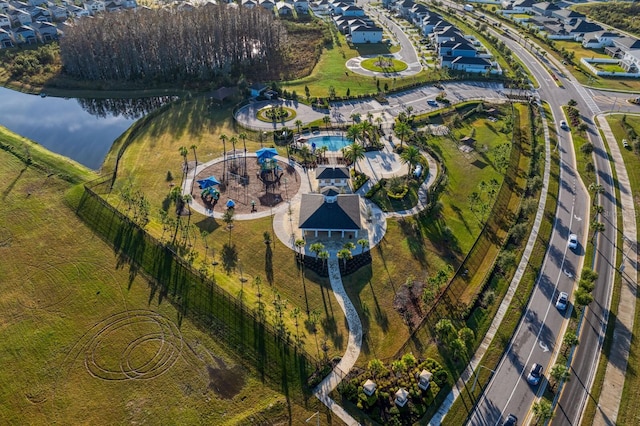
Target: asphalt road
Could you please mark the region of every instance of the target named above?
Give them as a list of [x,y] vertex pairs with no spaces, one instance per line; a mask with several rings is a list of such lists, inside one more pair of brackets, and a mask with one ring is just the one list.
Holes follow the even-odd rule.
[[[581,266],[588,229],[589,196],[575,171],[575,158],[569,132],[556,128],[561,165],[559,202],[554,230],[539,278],[524,316],[502,360],[469,419],[469,423],[475,425],[498,425],[508,413],[513,413],[522,421],[526,420],[532,405],[547,384],[544,380],[539,386],[532,386],[527,383],[526,376],[532,363],[543,364],[546,378],[551,367],[552,354],[560,348],[566,318],[570,312],[561,313],[554,306],[557,293],[561,291],[572,293]],[[585,88],[561,76],[564,88],[559,88],[534,56],[510,38],[503,38],[506,44],[527,66],[540,84],[538,91],[540,98],[550,104],[556,123],[565,118],[560,107],[570,99],[576,100],[586,122],[590,139],[596,148],[596,166],[599,179],[605,190],[599,202],[605,209],[605,218],[600,220],[605,224],[605,232],[598,237],[595,265],[600,275],[593,294],[595,299],[587,311],[580,336],[580,343],[574,355],[571,380],[566,384],[559,403],[554,425],[578,424],[586,399],[601,346],[607,308],[609,304],[613,267],[608,259],[614,259],[615,224],[608,220],[616,217],[610,166],[604,153],[603,144],[593,123],[592,116],[601,109]],[[568,250],[566,241],[569,233],[576,233],[580,241],[577,251]],[[590,266],[591,260],[587,258],[585,265]]]

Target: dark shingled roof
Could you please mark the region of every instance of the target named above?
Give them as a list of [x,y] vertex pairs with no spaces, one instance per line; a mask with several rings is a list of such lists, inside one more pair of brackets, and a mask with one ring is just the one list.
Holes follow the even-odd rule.
[[344,194],[338,195],[333,203],[325,202],[325,197],[320,194],[307,193],[309,194],[302,194],[299,221],[299,229],[306,229],[331,230],[361,230],[360,213],[360,200],[359,195],[353,194]]
[[349,178],[349,170],[345,167],[320,167],[316,169],[316,179],[345,179]]

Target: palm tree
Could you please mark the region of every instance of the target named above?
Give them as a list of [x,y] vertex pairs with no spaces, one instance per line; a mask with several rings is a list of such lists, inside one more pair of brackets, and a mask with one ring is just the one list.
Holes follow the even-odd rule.
[[323,118],[323,121],[325,125],[327,130],[328,130],[329,124],[331,123],[331,119],[329,115],[325,115]]
[[301,127],[303,123],[300,119],[298,119],[293,123],[297,126],[298,134],[302,133],[301,132]]
[[179,148],[179,152],[183,159],[184,164],[183,165],[183,179],[188,169],[187,157],[188,153],[188,149],[186,147],[182,146]]
[[563,364],[555,364],[550,371],[550,376],[556,381],[554,386],[557,390],[557,386],[562,382],[569,381],[571,373],[567,366]]
[[302,247],[304,247],[306,243],[304,239],[296,239],[294,244],[298,251],[298,254],[302,255],[301,251]]
[[194,170],[194,176],[191,185],[191,191],[189,192],[193,192],[193,187],[196,177],[197,168],[198,164],[197,155],[196,153],[197,147],[195,144],[192,144],[190,148],[191,148],[194,154],[195,163]]
[[316,261],[318,258],[318,254],[324,250],[326,248],[325,247],[322,243],[318,242],[317,242],[310,245],[310,246],[309,250],[315,254]]
[[344,248],[339,251],[338,250],[337,256],[338,258],[343,260],[344,267],[346,268],[346,261],[352,258],[352,254],[350,250],[345,248]]
[[307,144],[303,144],[299,151],[303,161],[303,164],[307,165],[306,164],[308,160],[311,155],[311,152],[309,147]]
[[329,257],[329,253],[327,250],[323,250],[318,253],[318,258],[322,260],[323,269],[325,266],[326,261]]
[[243,175],[246,176],[247,176],[248,172],[247,174],[246,156],[247,152],[246,145],[246,140],[247,136],[246,133],[240,133],[239,136],[243,143],[244,155],[244,168]]
[[357,244],[361,247],[361,253],[363,253],[365,248],[369,247],[369,240],[365,238],[364,238],[357,240]]
[[365,150],[363,146],[355,142],[350,145],[344,149],[343,154],[348,161],[353,163],[355,169],[357,162],[365,157]]
[[360,126],[362,131],[363,141],[368,139],[370,145],[371,143],[373,130],[374,128],[370,121],[363,121]]
[[226,180],[226,142],[228,138],[225,133],[220,135],[220,140],[222,141],[223,145],[223,172],[222,181],[225,182]]
[[343,248],[349,250],[350,252],[357,247],[356,246],[353,242],[348,241],[350,242],[346,242],[343,244]]
[[532,410],[537,421],[536,424],[540,421],[543,425],[547,420],[550,420],[553,416],[553,409],[550,402],[545,400],[541,400],[533,404]]
[[604,187],[600,184],[595,183],[591,183],[588,188],[589,190],[590,191],[594,193],[593,204],[597,204],[597,196],[605,192]]
[[411,133],[411,129],[409,125],[405,122],[403,121],[399,121],[395,126],[394,131],[397,137],[399,137],[401,141],[401,148],[403,145],[403,143],[406,137],[408,137]]
[[234,209],[232,208],[228,208],[225,212],[223,216],[223,220],[225,223],[229,232],[229,243],[231,243],[231,231],[233,227],[234,215]]
[[378,126],[378,129],[381,130],[382,125],[383,121],[382,117],[378,116],[379,117],[376,117],[375,121]]
[[353,125],[351,126],[347,129],[346,138],[351,141],[354,142],[358,141],[361,138],[362,134],[362,128],[358,123],[357,125]]
[[421,155],[419,151],[416,147],[412,145],[408,145],[408,147],[401,153],[400,158],[403,164],[408,164],[409,168],[407,177],[410,178],[417,164],[419,164]]

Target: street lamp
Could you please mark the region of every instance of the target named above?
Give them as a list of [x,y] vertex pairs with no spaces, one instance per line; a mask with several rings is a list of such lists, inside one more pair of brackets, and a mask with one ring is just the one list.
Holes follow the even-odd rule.
[[313,415],[306,419],[305,423],[309,423],[310,420],[315,416],[317,416],[317,420],[316,425],[319,426],[320,424],[320,412],[318,411],[313,414]]
[[[476,387],[478,376],[477,372],[477,368],[473,373],[474,373],[474,381],[471,390],[472,395]],[[479,363],[478,368],[483,368],[489,371],[493,374],[495,373],[495,371],[484,366],[480,364]]]

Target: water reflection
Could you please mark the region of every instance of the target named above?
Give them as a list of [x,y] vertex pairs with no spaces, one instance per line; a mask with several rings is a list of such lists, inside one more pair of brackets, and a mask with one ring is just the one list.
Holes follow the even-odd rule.
[[171,100],[171,97],[166,97],[125,100],[116,99],[96,100],[80,100],[30,95],[0,87],[0,124],[14,132],[32,140],[52,151],[70,158],[92,169],[99,169],[114,141],[133,124],[136,119]]
[[171,96],[166,96],[162,97],[154,97],[134,99],[76,99],[83,109],[93,115],[101,118],[105,118],[109,116],[122,116],[129,119],[137,119],[162,106],[177,99],[177,97]]

